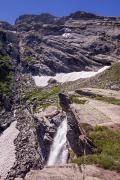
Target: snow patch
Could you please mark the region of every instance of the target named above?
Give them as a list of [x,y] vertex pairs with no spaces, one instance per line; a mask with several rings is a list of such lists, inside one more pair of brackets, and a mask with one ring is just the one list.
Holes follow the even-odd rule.
[[71,34],[69,33],[64,33],[62,36],[66,38],[70,38],[71,36]]
[[83,71],[79,72],[63,73],[58,73],[54,76],[33,76],[33,78],[35,82],[36,86],[43,87],[47,86],[48,85],[48,81],[52,78],[56,80],[57,82],[61,83],[70,82],[68,81],[73,81],[77,80],[81,78],[87,78],[92,77],[104,71],[110,67],[111,66],[104,66],[104,67],[100,69],[96,72],[92,71]]
[[8,31],[13,33],[16,34],[17,32],[18,31],[14,31],[8,30]]
[[16,127],[17,121],[15,121],[10,125],[11,126],[7,128],[0,137],[0,179],[3,180],[7,177],[7,174],[13,166],[16,159],[15,154],[15,148],[14,141],[19,133],[18,129],[16,129]]

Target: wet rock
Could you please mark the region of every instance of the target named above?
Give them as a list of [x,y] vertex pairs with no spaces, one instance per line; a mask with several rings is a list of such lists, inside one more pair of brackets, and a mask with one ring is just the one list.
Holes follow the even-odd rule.
[[62,121],[65,117],[65,114],[61,112],[62,113],[60,113],[52,118],[50,122],[54,124],[54,125],[58,127]]
[[72,104],[70,98],[66,95],[61,93],[59,94],[60,104],[61,106],[63,111],[65,111],[67,118],[68,129],[67,132],[67,137],[69,144],[71,148],[75,153],[75,154],[79,156],[84,154],[84,151],[86,154],[90,154],[94,152],[94,146],[91,140],[88,138],[87,137],[84,130],[81,126],[79,122],[80,122],[80,120],[75,110],[71,105]]

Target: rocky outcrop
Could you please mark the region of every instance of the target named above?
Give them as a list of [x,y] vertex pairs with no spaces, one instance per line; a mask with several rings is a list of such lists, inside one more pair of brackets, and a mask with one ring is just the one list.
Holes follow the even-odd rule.
[[[32,171],[26,175],[25,180],[37,180],[35,179],[44,180],[59,180],[84,180],[82,179],[89,180],[119,180],[119,174],[115,172],[109,170],[105,170],[101,168],[97,167],[93,165],[87,165],[84,167],[79,168],[77,165],[71,164],[67,164],[69,165],[58,167],[56,167],[46,168],[41,171]],[[21,179],[14,179],[17,180],[23,180]]]
[[3,30],[11,31],[15,32],[16,30],[15,26],[12,25],[7,22],[1,21],[0,22],[0,29],[5,29]]
[[[77,114],[79,117],[78,122],[83,124],[84,127],[86,125],[84,124],[89,124],[94,127],[98,126],[102,126],[113,127],[113,129],[119,129],[120,123],[120,101],[119,96],[120,98],[120,92],[118,91],[116,91],[116,92],[112,90],[96,89],[92,88],[90,89],[85,88],[87,89],[81,89],[81,92],[84,92],[84,95],[82,95],[79,90],[79,92],[80,94],[73,94],[77,97],[78,101],[76,104],[75,101],[73,105],[76,110]],[[90,94],[91,92],[92,96],[87,96],[86,95]],[[81,102],[83,101],[84,103]],[[117,127],[119,128],[116,128]]]
[[78,116],[77,115],[77,114],[71,105],[72,104],[69,98],[64,94],[60,93],[59,96],[60,100],[60,104],[62,108],[62,110],[66,112],[68,128],[67,137],[68,141],[70,146],[73,151],[77,156],[84,155],[84,153],[89,154],[93,153],[94,151],[94,146],[92,142],[86,135],[84,129],[83,130],[79,123],[80,121]]
[[16,161],[7,176],[6,180],[13,180],[14,178],[21,177],[25,177],[26,174],[32,169],[41,169],[45,166],[48,159],[49,154],[51,145],[52,143],[58,127],[62,121],[64,117],[63,113],[59,112],[60,111],[54,113],[50,114],[50,110],[48,115],[48,113],[47,112],[46,116],[38,114],[33,114],[30,110],[29,108],[21,110],[17,110],[16,114],[17,124],[17,128],[19,131],[19,133],[17,137],[14,142],[16,149]]
[[36,126],[38,140],[40,147],[42,143],[43,147],[44,161],[44,163],[45,165],[47,161],[49,156],[50,150],[50,148],[53,142],[53,140],[57,131],[57,129],[63,120],[65,116],[66,115],[56,109],[56,107],[52,106],[50,106],[40,113],[36,113],[34,116],[35,120],[36,120],[38,125],[37,124],[37,128]]
[[82,179],[82,175],[80,171],[79,167],[78,167],[74,165],[73,166],[71,165],[65,165],[67,166],[55,167],[50,167],[46,168],[41,171],[32,171],[28,174],[26,175],[25,180],[33,180],[37,179],[41,180],[45,179],[43,180],[54,180],[52,179],[57,180],[57,179],[62,180],[78,180]]
[[38,140],[37,137],[36,126],[35,122],[31,115],[27,109],[24,109],[21,114],[21,110],[16,112],[17,128],[19,131],[19,133],[17,137],[14,142],[16,149],[16,161],[8,174],[7,179],[11,180],[20,175],[22,177],[26,176],[25,175],[31,168],[36,169],[41,169],[43,166],[44,161],[44,157],[42,153],[42,143],[40,147],[38,144]]
[[106,65],[110,65],[112,63],[117,62],[120,57],[119,48],[120,44],[119,39],[120,29],[119,31],[120,21],[120,17],[102,17],[89,13],[81,12],[77,12],[65,17],[55,17],[51,15],[47,14],[35,15],[28,15],[22,16],[16,20],[16,28],[20,35],[21,56],[24,69],[25,72],[30,72],[33,74],[42,74],[53,75],[58,72],[68,72],[86,70],[96,70],[102,66]]

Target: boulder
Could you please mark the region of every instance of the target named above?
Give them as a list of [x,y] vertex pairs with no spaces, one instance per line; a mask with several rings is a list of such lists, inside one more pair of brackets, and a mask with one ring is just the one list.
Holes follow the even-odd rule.
[[57,82],[58,81],[53,78],[50,78],[48,82],[48,84],[56,84]]

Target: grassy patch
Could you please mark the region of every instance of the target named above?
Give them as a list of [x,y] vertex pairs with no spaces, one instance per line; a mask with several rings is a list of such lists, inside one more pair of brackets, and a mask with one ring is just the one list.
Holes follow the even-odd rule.
[[22,99],[24,102],[27,101],[29,101],[30,104],[34,104],[35,101],[37,105],[37,106],[41,106],[41,107],[45,108],[52,103],[53,104],[57,103],[58,105],[58,93],[60,93],[61,89],[61,87],[59,86],[55,86],[50,89],[36,89],[29,91],[25,92]]
[[116,105],[120,105],[120,99],[117,99],[113,97],[104,96],[95,94],[94,93],[90,93],[86,95],[85,94],[85,93],[79,90],[76,90],[76,92],[81,96],[78,96],[77,99],[79,99],[79,97],[85,97],[93,99],[98,100],[112,104]]
[[27,56],[26,58],[25,56],[25,61],[28,63],[32,63],[33,62],[33,58],[31,56]]
[[93,141],[95,145],[96,149],[95,148],[95,153],[92,155],[88,155],[80,157],[73,159],[73,162],[78,164],[79,165],[84,163],[87,164],[95,164],[106,169],[114,170],[118,170],[116,171],[120,172],[120,132],[116,132],[112,130],[107,128],[108,127],[96,127],[96,128],[88,133],[88,135]]
[[120,105],[120,100],[118,99],[116,99],[112,97],[103,96],[99,95],[91,95],[93,96],[89,96],[89,98],[102,101],[105,102],[116,105]]
[[12,67],[11,60],[9,56],[6,56],[0,55],[0,94],[9,94],[11,90],[10,91],[10,86],[13,74],[12,73]]
[[94,98],[94,99],[106,102],[111,104],[120,105],[120,100],[118,99],[116,99],[112,97],[98,96],[98,95],[92,98]]
[[71,96],[71,100],[73,103],[80,104],[85,104],[87,100],[83,99],[79,99],[81,98],[78,96]]
[[10,82],[0,82],[0,94],[3,95],[10,95],[11,90],[10,86]]
[[113,81],[111,82],[115,81],[118,82],[116,81],[120,81],[120,63],[117,63],[115,64],[102,75],[101,76],[101,80],[106,81],[106,83],[110,81]]
[[41,101],[45,99],[47,99],[51,96],[59,93],[60,91],[60,87],[58,86],[56,86],[50,89],[51,90],[45,89],[47,90],[43,89],[45,90],[36,89],[29,92],[27,92],[25,93],[25,97],[24,97],[27,101],[27,99],[31,101],[35,100],[35,99],[39,101]]

